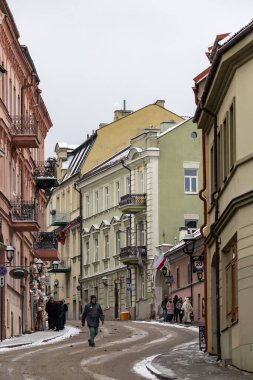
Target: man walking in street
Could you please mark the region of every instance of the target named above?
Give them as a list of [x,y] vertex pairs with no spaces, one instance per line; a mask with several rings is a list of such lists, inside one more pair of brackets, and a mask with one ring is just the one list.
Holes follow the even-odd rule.
[[85,324],[86,319],[87,319],[87,323],[90,333],[90,339],[88,339],[89,344],[90,348],[95,346],[94,340],[97,334],[99,325],[99,318],[101,321],[103,325],[104,321],[104,315],[101,306],[97,303],[97,299],[95,295],[90,296],[90,303],[85,306],[82,316],[82,326],[86,325]]

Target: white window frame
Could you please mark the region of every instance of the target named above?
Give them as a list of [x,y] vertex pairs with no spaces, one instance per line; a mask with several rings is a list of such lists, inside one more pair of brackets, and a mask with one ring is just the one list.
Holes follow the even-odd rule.
[[86,261],[86,265],[90,264],[90,245],[89,241],[86,241],[85,246],[85,250],[86,258],[85,263]]
[[120,198],[120,181],[116,181],[114,185],[115,191],[115,205],[117,206],[119,204]]
[[[188,169],[184,169],[184,194],[197,194],[198,192],[198,170],[194,168],[193,169],[189,169],[188,167]],[[186,170],[191,171],[189,170],[197,172],[196,173],[195,175],[190,174],[186,174]],[[189,190],[186,189],[186,180],[189,180]],[[194,180],[196,183],[196,188],[197,189],[193,190],[194,185],[193,187]]]
[[94,212],[95,214],[99,212],[99,190],[95,190],[97,191],[94,191]]
[[109,258],[110,252],[109,247],[110,249],[109,234],[105,234],[104,237],[104,258],[107,259]]
[[94,241],[94,262],[98,262],[99,260],[99,243],[98,238],[95,238]]
[[121,242],[121,237],[120,235],[121,233],[118,229],[115,233],[115,251],[116,255],[119,255],[120,254]]
[[105,186],[104,187],[104,210],[110,209],[109,208],[109,196],[110,198],[109,191],[109,185]]
[[[183,161],[184,177],[184,194],[198,194],[198,174],[200,163],[198,162],[189,161],[185,161],[184,163]],[[186,176],[185,170],[196,170],[196,176]],[[186,191],[186,178],[190,178],[190,191]],[[192,191],[192,181],[195,177],[196,181],[196,191]]]
[[129,175],[125,177],[125,192],[126,194],[130,194],[131,192],[131,186],[130,179],[130,175]]
[[85,210],[86,212],[85,211],[86,218],[90,217],[90,196],[91,195],[87,194],[85,196]]

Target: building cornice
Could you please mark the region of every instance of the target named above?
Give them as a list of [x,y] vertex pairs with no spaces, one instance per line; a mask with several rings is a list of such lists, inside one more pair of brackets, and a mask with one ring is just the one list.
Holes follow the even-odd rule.
[[239,209],[252,203],[253,203],[253,190],[249,191],[249,192],[242,194],[235,198],[230,201],[230,202],[216,222],[211,229],[211,231],[207,237],[206,242],[209,247],[214,243],[215,239],[215,237],[219,236],[219,235],[229,222],[234,215]]

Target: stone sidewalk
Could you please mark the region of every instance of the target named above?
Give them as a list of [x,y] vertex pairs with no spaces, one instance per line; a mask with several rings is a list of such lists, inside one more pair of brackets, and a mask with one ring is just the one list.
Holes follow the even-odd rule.
[[172,350],[170,352],[159,355],[154,358],[151,363],[147,365],[148,370],[160,379],[196,380],[241,380],[253,380],[253,373],[241,371],[232,366],[225,367],[220,363],[216,361],[216,357],[203,352],[199,350],[198,344],[193,344],[191,345]]

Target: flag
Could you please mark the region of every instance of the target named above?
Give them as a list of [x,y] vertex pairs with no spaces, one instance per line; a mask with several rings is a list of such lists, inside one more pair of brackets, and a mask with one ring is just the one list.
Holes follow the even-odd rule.
[[166,258],[165,260],[164,253],[162,253],[159,255],[160,256],[156,258],[153,263],[153,269],[160,270],[163,266],[165,262]]
[[59,242],[63,245],[65,245],[67,233],[71,226],[71,223],[69,223],[66,227],[59,232]]

